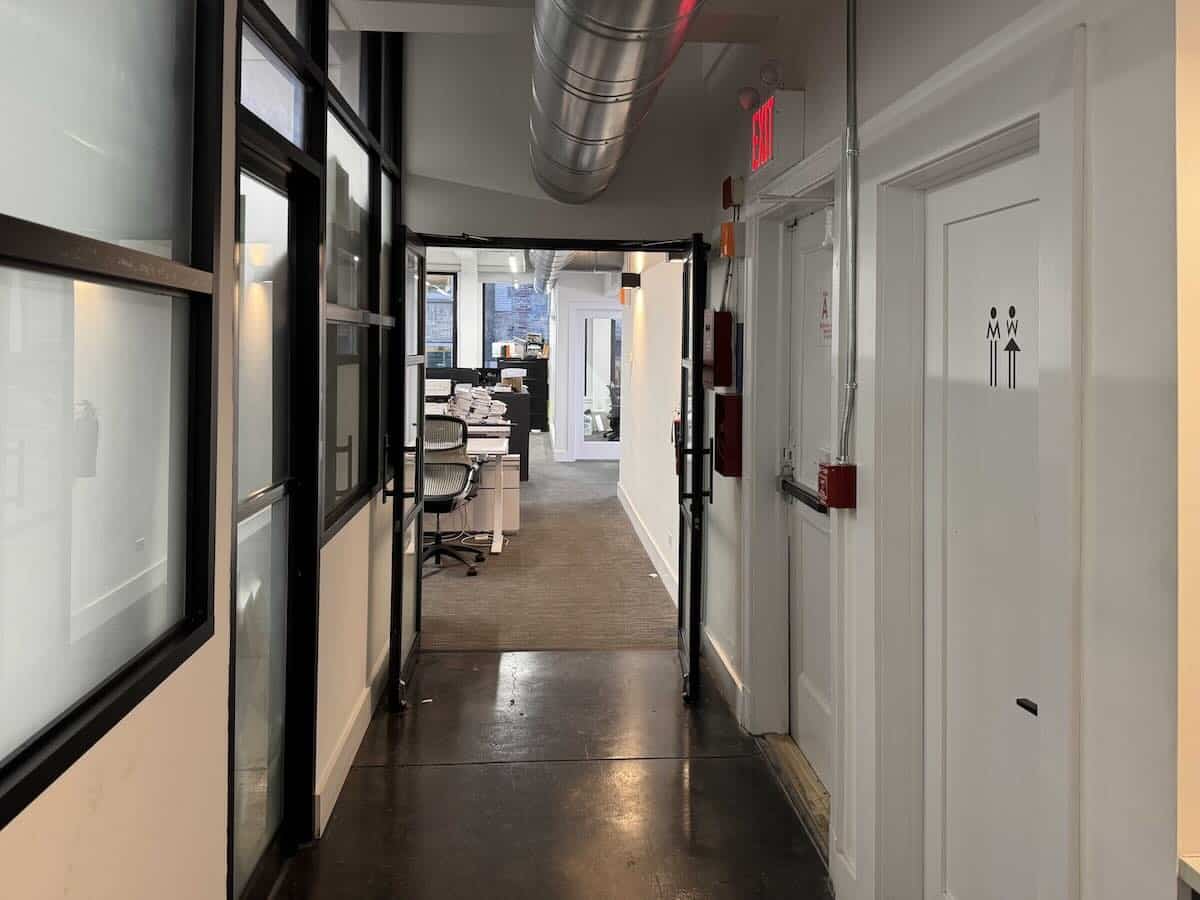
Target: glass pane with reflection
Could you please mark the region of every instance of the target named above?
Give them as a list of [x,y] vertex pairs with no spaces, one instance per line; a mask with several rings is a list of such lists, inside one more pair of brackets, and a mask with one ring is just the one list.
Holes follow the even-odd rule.
[[237,491],[239,500],[281,481],[288,472],[289,329],[289,204],[287,196],[244,172],[239,180],[240,210],[238,257],[238,378]]
[[235,895],[239,895],[283,820],[284,739],[286,667],[288,501],[286,497],[239,523],[237,530],[237,572],[234,617],[236,658],[234,726],[234,806],[233,810]]

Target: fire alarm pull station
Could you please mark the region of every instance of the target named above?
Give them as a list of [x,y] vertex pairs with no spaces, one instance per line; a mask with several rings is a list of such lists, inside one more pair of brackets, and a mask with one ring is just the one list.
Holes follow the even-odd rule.
[[740,394],[731,394],[719,393],[714,395],[714,468],[717,473],[725,477],[740,478],[742,474],[742,398]]
[[733,384],[734,371],[733,334],[733,316],[731,312],[722,310],[705,310],[704,317],[703,348],[702,362],[703,368],[703,383],[706,388],[727,387]]
[[856,465],[848,463],[823,462],[819,464],[818,477],[818,490],[822,501],[829,509],[856,509]]

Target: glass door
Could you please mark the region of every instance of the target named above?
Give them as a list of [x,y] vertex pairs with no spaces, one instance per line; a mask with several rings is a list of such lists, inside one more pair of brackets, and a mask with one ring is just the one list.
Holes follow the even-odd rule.
[[236,575],[233,600],[232,829],[232,878],[235,897],[240,895],[276,842],[284,817],[284,746],[289,576],[288,559],[290,494],[293,486],[289,441],[292,284],[291,209],[285,185],[244,169],[239,175],[237,286]]
[[703,598],[703,557],[705,514],[710,491],[706,491],[705,484],[711,461],[711,449],[705,446],[705,402],[702,365],[704,312],[707,301],[707,246],[699,234],[693,235],[691,252],[685,262],[682,306],[683,338],[680,389],[680,415],[675,427],[679,512],[678,619],[678,642],[683,681],[683,697],[688,703],[698,699],[700,687],[699,660]]
[[398,498],[393,511],[393,584],[390,635],[388,700],[392,710],[401,709],[404,701],[404,685],[419,648],[420,625],[423,486],[422,476],[424,415],[426,258],[424,242],[412,232],[406,232],[403,260],[403,289],[397,327],[392,329],[392,338],[389,395],[393,400],[389,416],[388,449],[399,461],[395,476],[399,483],[393,494]]
[[579,430],[576,457],[580,459],[620,459],[622,317],[620,312],[598,312],[587,310],[581,312],[578,326],[578,365],[581,369],[576,381],[581,392],[577,408],[579,412],[576,426]]

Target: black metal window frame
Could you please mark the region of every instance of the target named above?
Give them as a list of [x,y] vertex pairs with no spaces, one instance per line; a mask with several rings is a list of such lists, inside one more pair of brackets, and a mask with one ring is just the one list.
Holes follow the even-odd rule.
[[188,301],[189,351],[184,609],[181,620],[86,694],[32,738],[0,768],[0,829],[11,821],[214,635],[215,485],[215,334],[217,310],[214,273],[218,251],[221,192],[220,167],[224,16],[221,0],[197,0],[195,43],[196,80],[193,101],[193,153],[190,263],[184,264],[0,213],[0,263],[7,267],[75,278]]
[[426,365],[432,368],[438,368],[429,364],[428,308],[428,279],[433,276],[445,276],[451,278],[452,284],[452,319],[451,360],[449,368],[457,367],[458,355],[458,322],[460,278],[457,272],[437,270],[430,270],[426,272],[425,285],[425,296],[422,300],[423,308],[422,315],[426,324],[422,331],[421,352],[426,358]]
[[[293,291],[292,344],[297,363],[292,372],[291,476],[284,487],[277,485],[234,505],[238,517],[284,492],[290,497],[288,553],[290,562],[284,753],[284,819],[279,833],[248,883],[244,897],[267,896],[284,859],[315,836],[312,793],[316,778],[316,712],[320,551],[322,547],[384,487],[390,463],[385,439],[388,418],[403,416],[403,393],[387,389],[389,354],[384,349],[397,325],[395,317],[380,313],[382,216],[391,215],[392,247],[389,284],[393,309],[399,307],[394,297],[402,287],[401,168],[386,148],[400,147],[398,109],[388,116],[385,105],[400,100],[402,36],[364,33],[361,84],[371,104],[365,122],[328,79],[328,0],[301,0],[299,36],[290,33],[263,0],[240,0],[239,29],[247,27],[305,84],[304,142],[298,147],[240,104],[241,72],[238,67],[238,167],[261,177],[274,172],[276,185],[287,192],[292,210]],[[324,263],[326,242],[327,124],[330,112],[367,152],[370,162],[366,309],[327,303]],[[325,366],[328,325],[351,324],[367,330],[367,420],[362,433],[368,444],[365,484],[334,510],[325,509],[326,464],[325,427]],[[232,802],[234,681],[231,676],[228,791]],[[385,174],[392,182],[392,209],[382,210],[382,181]],[[227,853],[232,864],[234,821],[231,801]],[[233,897],[233,872],[230,864],[226,891]],[[231,582],[236,579],[236,528]],[[231,635],[231,666],[236,661]]]

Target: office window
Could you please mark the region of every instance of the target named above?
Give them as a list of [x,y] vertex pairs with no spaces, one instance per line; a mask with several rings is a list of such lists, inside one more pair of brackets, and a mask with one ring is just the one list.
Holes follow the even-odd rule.
[[304,145],[304,83],[293,73],[249,26],[244,26],[241,51],[242,77],[240,103],[297,146]]
[[332,84],[362,119],[367,120],[368,94],[364,70],[363,35],[360,31],[351,30],[335,4],[331,2],[329,8],[328,74]]
[[0,268],[0,710],[0,765],[184,618],[188,479],[189,301],[181,298],[5,267]]
[[327,326],[326,369],[326,429],[325,466],[326,492],[325,507],[328,518],[335,518],[338,513],[360,496],[372,480],[368,468],[369,455],[368,342],[374,332],[369,328],[355,325],[331,324]]
[[530,334],[539,335],[543,340],[548,336],[550,299],[548,294],[536,291],[531,284],[485,283],[483,311],[483,358],[486,367],[496,367],[501,344],[513,342],[522,356],[525,342]]
[[367,308],[369,235],[369,158],[367,152],[333,114],[328,113],[327,206],[327,302],[354,308]]
[[5,137],[0,142],[0,212],[67,231],[186,262],[190,261],[196,0],[116,0],[84,5],[58,2],[0,2],[0,107],[4,109]]
[[455,365],[457,297],[457,275],[449,273],[428,273],[426,280],[425,331],[425,354],[427,367],[451,367]]

